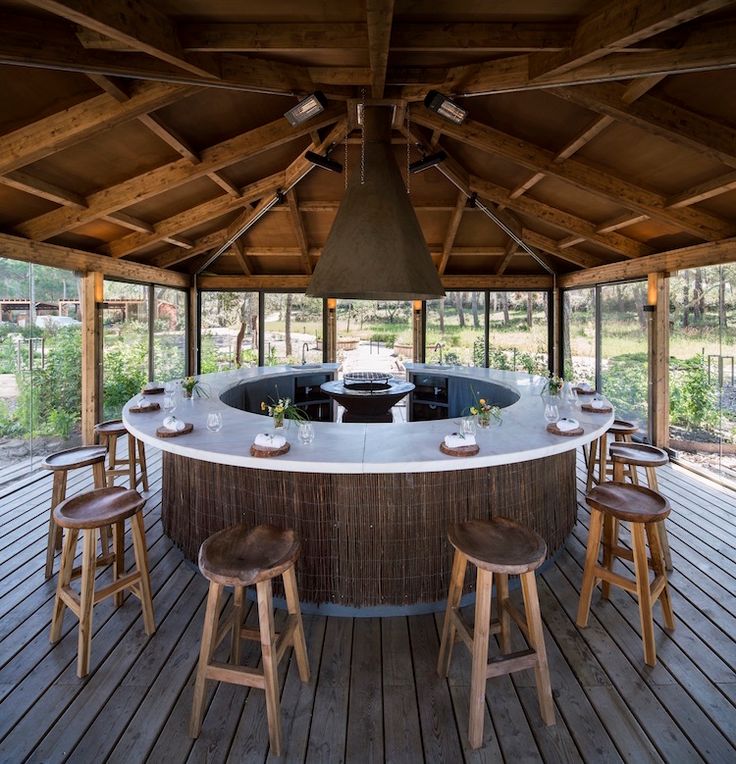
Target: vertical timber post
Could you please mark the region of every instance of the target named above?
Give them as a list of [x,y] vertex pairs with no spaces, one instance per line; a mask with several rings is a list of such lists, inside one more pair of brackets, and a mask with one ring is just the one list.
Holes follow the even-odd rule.
[[327,298],[326,303],[326,307],[324,340],[325,344],[324,349],[324,358],[326,362],[332,363],[336,362],[337,348],[337,333],[336,298]]
[[200,340],[199,327],[200,310],[199,309],[199,296],[197,284],[196,274],[192,279],[192,284],[189,288],[188,293],[188,301],[187,305],[188,311],[187,324],[187,374],[191,376],[195,375],[199,373],[199,344]]
[[667,448],[669,444],[669,273],[649,273],[648,280],[647,301],[649,306],[654,308],[650,320],[649,345],[649,403],[650,437],[653,444],[662,448]]
[[101,407],[102,375],[102,346],[100,308],[104,298],[103,291],[104,287],[103,274],[99,272],[86,272],[81,277],[82,349],[81,393],[82,405],[81,417],[83,442],[93,444],[95,435],[94,428],[98,421]]
[[414,300],[412,303],[412,319],[413,351],[413,362],[420,363],[424,361],[425,344],[424,339],[424,303],[420,300]]
[[564,362],[562,356],[562,350],[563,346],[562,339],[562,293],[560,287],[556,287],[552,290],[551,309],[551,327],[550,336],[552,340],[551,354],[552,366],[552,373],[561,377],[564,372]]

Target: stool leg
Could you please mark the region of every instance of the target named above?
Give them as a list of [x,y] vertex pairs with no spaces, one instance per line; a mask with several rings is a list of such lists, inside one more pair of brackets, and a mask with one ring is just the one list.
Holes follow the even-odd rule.
[[108,487],[114,486],[115,475],[110,473],[115,470],[117,465],[117,435],[110,435],[107,440],[108,454],[108,468],[107,483]]
[[77,677],[82,678],[89,673],[89,668],[92,628],[94,593],[94,583],[96,568],[95,564],[97,533],[97,529],[84,529],[83,534],[83,553],[81,583],[78,646]]
[[105,526],[100,529],[100,545],[101,555],[105,557],[109,556],[110,552],[110,526]]
[[288,611],[291,616],[296,619],[297,624],[293,636],[293,647],[301,681],[305,683],[310,681],[310,672],[302,619],[299,600],[295,570],[293,566],[283,572],[283,579]]
[[608,446],[607,433],[603,433],[600,438],[599,447],[599,472],[598,483],[604,483],[607,479],[607,456]]
[[[664,558],[666,570],[673,570],[671,554],[668,541],[668,536],[666,528],[666,522],[664,520],[657,524],[659,534],[660,546]],[[654,491],[659,492],[658,481],[655,467],[649,467],[646,469],[648,486]]]
[[579,627],[587,627],[593,589],[596,583],[594,569],[596,567],[602,527],[602,513],[596,509],[591,509],[591,516],[588,542],[586,553],[579,605],[576,622]]
[[138,460],[140,469],[142,485],[144,492],[148,492],[149,488],[145,450],[145,443],[141,440],[137,440],[138,452]]
[[263,669],[266,699],[267,715],[271,753],[276,756],[280,756],[282,752],[282,732],[278,678],[278,670],[274,634],[274,622],[272,598],[272,584],[270,579],[256,583]]
[[511,653],[510,628],[510,616],[506,606],[509,598],[508,579],[508,574],[497,574],[495,583],[496,591],[497,610],[500,628],[500,645],[501,653],[505,655]]
[[192,710],[190,719],[189,732],[190,737],[197,738],[201,730],[206,681],[207,668],[211,661],[214,650],[219,618],[220,600],[222,585],[210,581],[204,620],[196,678],[194,688]]
[[[646,524],[646,533],[649,545],[652,562],[652,566],[656,577],[661,576],[666,577],[664,562],[664,557],[660,542],[659,532],[659,528],[662,524]],[[669,594],[668,585],[667,583],[661,593],[659,599],[662,606],[666,627],[670,630],[674,630],[675,626],[674,617]]]
[[136,443],[134,436],[129,432],[127,437],[128,447],[128,462],[129,486],[131,489],[135,489],[138,481],[137,476],[137,466]]
[[239,665],[241,657],[241,637],[240,632],[242,627],[243,613],[243,586],[234,586],[233,595],[233,602],[232,625],[231,643],[230,662],[235,665]]
[[592,489],[597,455],[598,440],[593,440],[590,444],[590,450],[588,460],[588,466],[586,486],[586,493]]
[[[614,556],[612,550],[617,542],[618,530],[618,526],[613,517],[609,515],[605,515],[603,519],[603,529],[602,538],[603,552],[602,567],[610,571],[613,567]],[[602,580],[601,585],[601,594],[602,598],[608,600],[610,596],[610,582],[606,580]]]
[[493,574],[478,567],[477,574],[475,616],[473,633],[469,723],[469,743],[474,750],[482,746],[483,738],[485,694],[487,679],[488,652]]
[[655,646],[649,571],[645,538],[645,528],[643,523],[631,523],[632,542],[637,592],[639,603],[640,622],[644,649],[645,664],[652,666],[656,665],[656,646]]
[[535,575],[534,570],[520,575],[530,644],[536,653],[537,661],[535,668],[536,683],[541,715],[544,722],[548,726],[556,723],[555,715],[544,636]]
[[440,677],[445,678],[449,671],[452,652],[456,636],[456,629],[452,620],[451,614],[460,604],[467,563],[467,559],[461,551],[455,550],[453,561],[447,605],[443,625],[442,636],[437,667],[437,672]]
[[[119,522],[112,525],[113,539],[113,551],[114,555],[113,580],[116,581],[124,575],[125,571],[125,556],[124,533],[124,522]],[[114,604],[116,608],[122,606],[124,598],[124,593],[122,590],[114,594]]]
[[95,489],[103,488],[106,486],[105,471],[105,465],[103,460],[102,462],[98,462],[92,465],[93,483]]
[[62,500],[61,495],[64,472],[60,471],[55,471],[53,475],[52,494],[49,521],[47,545],[45,571],[45,578],[48,579],[53,575],[53,568],[57,537],[57,527],[53,515],[54,508]]
[[145,632],[150,637],[156,630],[153,608],[151,592],[147,550],[144,525],[142,512],[138,511],[131,519],[131,525],[133,544],[136,566],[140,575],[139,583]]
[[60,638],[66,604],[61,598],[60,591],[70,584],[77,544],[78,530],[74,529],[67,529],[64,538],[61,562],[58,578],[51,624],[50,639],[51,644],[58,642]]

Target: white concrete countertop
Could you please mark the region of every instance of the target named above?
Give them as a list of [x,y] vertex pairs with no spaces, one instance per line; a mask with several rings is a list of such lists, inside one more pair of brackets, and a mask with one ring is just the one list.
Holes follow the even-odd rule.
[[[171,438],[158,438],[155,433],[167,414],[162,410],[150,413],[130,414],[128,401],[123,412],[123,421],[132,434],[146,443],[168,452],[203,461],[258,469],[336,474],[430,472],[472,469],[532,460],[572,450],[597,438],[610,427],[615,414],[588,413],[570,405],[561,405],[559,414],[577,419],[585,431],[582,436],[564,437],[547,433],[543,414],[544,403],[539,393],[544,379],[523,373],[481,368],[452,367],[440,369],[433,365],[409,364],[409,371],[471,380],[488,381],[514,388],[520,396],[517,402],[502,410],[503,424],[477,430],[476,438],[481,450],[477,456],[460,458],[442,454],[438,448],[444,436],[460,429],[460,419],[386,424],[313,423],[316,438],[309,445],[299,443],[296,425],[292,423],[286,434],[291,449],[286,455],[272,458],[250,457],[250,447],[257,433],[273,431],[270,418],[232,408],[221,402],[219,394],[241,382],[260,377],[281,377],[335,370],[337,364],[324,364],[318,368],[308,367],[301,371],[287,366],[249,368],[201,376],[210,393],[210,398],[179,399],[174,416],[194,425],[191,433]],[[219,410],[223,416],[223,428],[215,433],[206,430],[207,413]],[[161,404],[164,395],[145,396]]]

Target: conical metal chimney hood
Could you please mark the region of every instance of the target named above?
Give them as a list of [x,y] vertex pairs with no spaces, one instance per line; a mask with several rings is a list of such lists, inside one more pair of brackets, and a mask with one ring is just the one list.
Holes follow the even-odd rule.
[[444,296],[444,291],[391,149],[392,108],[384,106],[366,106],[363,112],[365,131],[365,181],[362,185],[360,174],[353,172],[324,248],[306,292],[311,296],[359,299],[434,299]]

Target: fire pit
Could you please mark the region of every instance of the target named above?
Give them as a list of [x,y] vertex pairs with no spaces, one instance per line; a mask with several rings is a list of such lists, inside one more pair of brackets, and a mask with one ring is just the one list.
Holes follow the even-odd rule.
[[392,378],[389,374],[378,372],[353,372],[345,374],[343,379],[324,383],[320,386],[322,391],[345,408],[342,421],[348,423],[392,423],[391,408],[402,398],[414,389],[414,384]]

